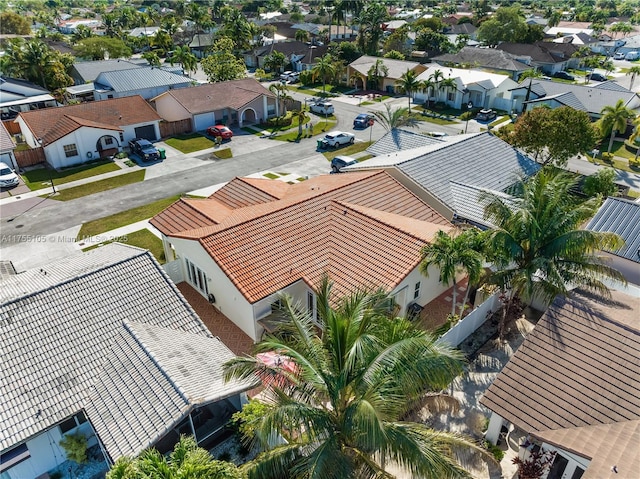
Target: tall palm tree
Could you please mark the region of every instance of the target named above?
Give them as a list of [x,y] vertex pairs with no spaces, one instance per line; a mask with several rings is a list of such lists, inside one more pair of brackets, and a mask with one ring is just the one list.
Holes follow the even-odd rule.
[[607,105],[601,111],[602,116],[601,120],[601,130],[604,135],[610,131],[610,138],[607,152],[610,153],[613,145],[614,137],[617,132],[623,132],[626,130],[628,120],[635,117],[635,113],[626,106],[623,100],[618,100],[615,106]]
[[445,79],[444,79],[440,82],[439,87],[441,89],[445,92],[445,103],[447,100],[447,95],[449,91],[449,90],[453,90],[457,89],[457,84],[454,78],[447,78]]
[[373,85],[373,89],[379,89],[379,85],[380,79],[388,75],[389,70],[382,59],[378,58],[375,62],[370,68],[367,73],[368,82]]
[[[330,281],[324,279],[317,292],[318,320],[323,335],[308,311],[283,296],[283,312],[286,318],[277,331],[255,346],[255,353],[275,351],[294,367],[267,366],[254,357],[236,358],[225,364],[225,378],[274,377],[265,386],[272,405],[256,423],[256,436],[268,449],[245,467],[249,479],[293,477],[309,479],[379,478],[393,477],[384,469],[391,462],[402,466],[412,477],[447,478],[469,477],[452,456],[450,450],[460,448],[478,449],[459,435],[431,430],[426,425],[409,422],[402,419],[427,391],[440,390],[462,372],[462,356],[404,319],[389,317],[388,295],[380,291],[358,291],[342,298],[332,297]],[[279,434],[286,439],[286,443],[274,446],[270,440]]]
[[629,90],[632,90],[633,86],[635,80],[637,75],[640,74],[640,66],[635,66],[630,68],[626,75],[631,75]]
[[106,475],[106,479],[132,479],[142,477],[148,478],[179,479],[241,479],[241,474],[234,464],[214,460],[207,450],[199,447],[193,437],[182,436],[170,456],[164,456],[154,449],[147,449],[139,457],[134,459],[126,457],[119,458]]
[[415,71],[407,69],[407,70],[396,83],[396,86],[406,93],[408,97],[408,109],[409,115],[411,112],[410,108],[412,97],[412,93],[419,89],[421,82],[417,77],[419,77]]
[[54,61],[53,55],[49,47],[40,40],[34,39],[25,43],[22,48],[21,67],[25,73],[28,79],[40,79],[40,85],[47,89],[47,85],[45,77],[45,71]]
[[360,27],[358,37],[358,43],[360,48],[365,54],[372,55],[377,54],[380,40],[383,34],[381,25],[388,17],[388,13],[385,5],[378,2],[367,2],[366,6],[359,16]]
[[[441,230],[436,233],[435,239],[421,250],[422,258],[420,266],[420,271],[428,277],[431,265],[437,267],[439,272],[439,281],[447,287],[452,283],[453,287],[452,310],[450,315],[455,315],[457,300],[457,277],[465,273],[469,276],[467,292],[472,284],[479,280],[482,268],[482,256],[474,247],[471,234],[465,231],[455,233],[451,235]],[[465,307],[466,297],[461,307],[461,314]]]
[[427,108],[429,107],[430,103],[430,95],[432,90],[436,91],[435,90],[436,85],[435,83],[431,77],[428,78],[424,80],[423,80],[419,86],[419,88],[425,91],[427,97],[426,102]]
[[[269,86],[269,90],[277,96],[276,105],[276,116],[280,116],[280,106],[282,102],[286,99],[292,97],[288,93],[288,89],[286,85],[281,83],[274,83]],[[286,108],[283,108],[283,116],[286,112]]]
[[509,199],[491,194],[481,194],[480,201],[486,201],[485,216],[495,227],[488,233],[486,253],[497,266],[497,271],[488,279],[508,294],[500,329],[501,338],[512,298],[516,296],[528,302],[538,299],[550,304],[557,295],[568,296],[571,287],[583,287],[607,295],[609,290],[602,280],[607,277],[625,283],[621,274],[606,264],[606,259],[599,255],[599,251],[616,249],[622,246],[622,241],[617,234],[595,232],[579,229],[584,222],[593,216],[599,207],[600,200],[597,196],[580,202],[572,192],[577,180],[569,174],[548,169],[544,169],[534,177],[519,181],[515,189],[515,198]]
[[197,67],[197,60],[194,54],[192,54],[189,47],[185,45],[186,46],[177,46],[174,50],[172,55],[169,60],[170,64],[173,66],[174,62],[180,63],[181,66],[184,71],[194,71]]
[[335,67],[333,63],[333,57],[329,54],[327,54],[322,57],[315,59],[315,64],[312,69],[312,74],[315,79],[319,77],[321,78],[323,85],[323,93],[327,94],[326,93],[326,83],[327,77],[333,77],[335,74]]
[[302,138],[303,130],[303,125],[307,117],[306,118],[306,113],[303,109],[299,109],[301,110],[298,110],[293,113],[293,117],[298,121],[298,138]]
[[440,69],[436,69],[430,76],[429,79],[433,82],[434,86],[434,90],[436,93],[436,103],[437,101],[437,94],[439,93],[440,89],[440,82],[444,79],[444,75]]
[[301,29],[297,29],[295,35],[295,40],[299,41],[300,42],[308,42],[309,40],[309,32],[305,30]]
[[386,111],[374,111],[370,112],[377,118],[377,120],[387,132],[405,126],[415,126],[418,122],[408,114],[408,108],[400,107],[392,109],[389,104],[385,104]]

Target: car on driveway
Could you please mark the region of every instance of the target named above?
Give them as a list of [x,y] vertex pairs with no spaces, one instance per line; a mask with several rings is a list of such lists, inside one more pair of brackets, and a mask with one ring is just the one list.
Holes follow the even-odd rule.
[[374,115],[364,113],[358,114],[354,120],[353,128],[366,128],[370,126],[372,126],[372,122],[374,122]]
[[335,110],[333,104],[327,101],[321,101],[313,103],[309,106],[310,111],[317,114],[324,115],[332,115]]
[[490,121],[496,118],[497,115],[496,112],[491,109],[482,109],[477,114],[475,118],[478,121]]
[[354,134],[346,132],[334,131],[327,134],[321,141],[321,145],[323,149],[332,148],[336,148],[343,145],[352,144],[355,142],[355,138]]
[[357,160],[351,157],[347,156],[337,156],[332,159],[331,164],[331,168],[333,173],[339,173],[341,170],[343,168],[357,163]]
[[225,140],[230,140],[233,136],[233,132],[227,126],[223,125],[217,125],[208,127],[206,131],[207,135],[214,137],[219,137]]
[[625,53],[621,52],[618,52],[614,54],[613,59],[616,60],[624,60],[625,56]]
[[575,81],[575,77],[569,73],[565,71],[558,71],[553,75],[554,77],[555,78],[573,81]]
[[589,75],[589,80],[592,81],[603,82],[608,80],[609,79],[605,76],[599,73],[591,73],[593,74]]
[[129,147],[131,153],[137,155],[141,160],[146,161],[153,161],[161,159],[161,156],[159,151],[149,140],[137,138],[129,141]]
[[13,187],[19,185],[19,178],[17,174],[6,164],[0,161],[0,187],[5,188]]

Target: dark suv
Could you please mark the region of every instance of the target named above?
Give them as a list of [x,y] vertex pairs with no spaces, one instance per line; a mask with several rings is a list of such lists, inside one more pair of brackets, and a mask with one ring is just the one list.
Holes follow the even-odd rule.
[[575,77],[567,72],[565,71],[558,71],[553,75],[555,79],[556,78],[572,81],[576,80],[575,79]]
[[332,159],[331,163],[332,173],[339,173],[341,170],[343,168],[357,163],[357,160],[351,157],[347,156],[337,156]]
[[370,126],[374,120],[375,117],[372,115],[364,113],[363,113],[356,116],[353,127],[356,128],[366,128]]
[[129,147],[131,153],[137,155],[141,160],[146,161],[152,161],[159,160],[161,157],[158,149],[149,141],[145,139],[134,139],[129,141]]

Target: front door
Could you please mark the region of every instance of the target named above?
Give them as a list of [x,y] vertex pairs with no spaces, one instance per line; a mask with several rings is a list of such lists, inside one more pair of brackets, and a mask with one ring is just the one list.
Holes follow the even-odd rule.
[[561,479],[566,467],[568,463],[568,459],[567,459],[559,454],[557,454],[552,465],[548,475],[546,479]]

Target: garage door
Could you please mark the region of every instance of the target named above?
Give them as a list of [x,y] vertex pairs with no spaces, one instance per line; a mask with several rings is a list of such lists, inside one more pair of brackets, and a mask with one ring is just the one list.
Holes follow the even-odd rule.
[[156,141],[157,139],[154,125],[146,125],[148,126],[136,127],[135,132],[136,138],[141,138],[146,139],[150,141]]
[[210,113],[205,113],[194,116],[195,130],[198,131],[202,131],[215,124],[215,117],[213,112],[208,112]]

